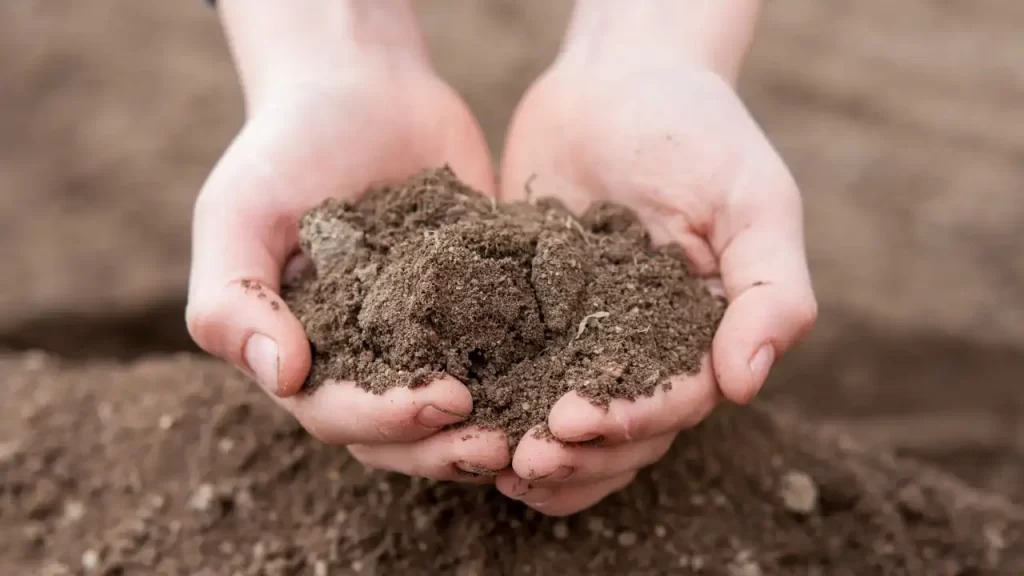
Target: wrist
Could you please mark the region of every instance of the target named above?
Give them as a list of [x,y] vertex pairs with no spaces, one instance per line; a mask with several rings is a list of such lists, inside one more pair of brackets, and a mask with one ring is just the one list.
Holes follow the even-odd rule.
[[621,61],[623,53],[633,54],[650,67],[675,67],[689,65],[711,70],[734,86],[752,40],[760,10],[761,0],[636,0],[629,2],[618,0],[578,0],[563,49],[563,58],[591,58],[602,55]]
[[293,0],[289,2],[238,0],[219,0],[218,5],[248,105],[252,107],[273,93],[324,88],[341,82],[355,70],[373,66],[397,71],[403,68],[430,68],[429,59],[412,0]]

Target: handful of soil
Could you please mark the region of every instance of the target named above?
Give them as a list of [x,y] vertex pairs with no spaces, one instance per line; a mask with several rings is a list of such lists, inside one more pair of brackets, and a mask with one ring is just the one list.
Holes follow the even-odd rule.
[[544,423],[553,403],[572,389],[600,406],[615,398],[634,399],[670,385],[669,376],[696,373],[724,312],[725,303],[712,295],[690,271],[679,247],[654,247],[634,214],[621,207],[599,203],[577,218],[556,202],[502,204],[470,188],[446,167],[421,173],[402,185],[370,189],[355,203],[330,199],[306,213],[300,221],[301,249],[313,262],[313,270],[284,290],[284,297],[305,328],[314,352],[312,369],[304,387],[311,392],[328,379],[354,381],[375,394],[397,386],[416,387],[447,373],[465,383],[473,394],[474,410],[464,424],[504,430],[513,448],[530,428]]

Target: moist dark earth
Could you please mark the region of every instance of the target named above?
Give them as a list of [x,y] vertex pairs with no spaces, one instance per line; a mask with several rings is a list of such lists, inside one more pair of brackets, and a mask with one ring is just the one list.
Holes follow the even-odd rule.
[[578,218],[557,204],[499,203],[462,184],[448,166],[421,172],[404,183],[370,190],[351,204],[332,198],[304,215],[299,226],[302,249],[314,266],[284,297],[306,329],[315,353],[306,388],[312,393],[328,379],[352,381],[377,394],[396,386],[421,386],[447,373],[467,384],[474,398],[474,409],[464,424],[503,430],[513,447],[529,429],[543,424],[552,405],[570,390],[602,406],[613,398],[635,399],[671,385],[670,376],[697,373],[726,307],[690,271],[678,246],[651,247],[637,218],[621,207],[598,203]]
[[723,576],[896,574],[934,576],[1018,574],[1024,559],[1024,510],[1000,497],[985,495],[934,469],[864,449],[837,431],[805,425],[799,417],[767,405],[720,410],[695,429],[680,436],[669,455],[623,491],[594,508],[564,520],[540,517],[493,489],[367,472],[342,449],[317,443],[252,384],[221,363],[186,355],[119,364],[99,362],[65,367],[43,354],[0,357],[0,370],[7,392],[21,402],[5,402],[0,409],[0,564],[4,574],[243,574],[248,575],[349,574],[575,574],[622,575],[695,574]]

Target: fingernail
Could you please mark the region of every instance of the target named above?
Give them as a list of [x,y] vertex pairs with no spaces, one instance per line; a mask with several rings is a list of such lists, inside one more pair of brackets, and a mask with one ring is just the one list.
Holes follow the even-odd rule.
[[454,464],[455,467],[462,472],[476,476],[497,476],[499,472],[488,468],[463,461],[459,461]]
[[466,416],[443,410],[431,405],[429,405],[420,410],[416,419],[420,425],[429,428],[439,428],[459,422],[465,419]]
[[574,467],[561,466],[554,472],[542,478],[545,480],[558,482],[567,480],[574,475],[575,471]]
[[262,334],[257,333],[252,335],[247,341],[244,352],[245,361],[250,369],[255,375],[258,382],[267,392],[276,395],[278,391],[278,348],[274,340]]
[[756,386],[760,386],[766,378],[774,360],[775,354],[774,349],[769,343],[761,346],[750,361],[750,369]]

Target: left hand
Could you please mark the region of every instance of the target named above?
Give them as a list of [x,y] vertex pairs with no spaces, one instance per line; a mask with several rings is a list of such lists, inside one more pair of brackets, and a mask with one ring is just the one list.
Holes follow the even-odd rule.
[[203,349],[232,363],[256,380],[276,403],[292,414],[317,440],[347,447],[354,457],[368,467],[439,479],[481,483],[493,481],[493,475],[478,473],[508,467],[510,454],[504,433],[486,430],[472,435],[444,428],[470,415],[473,405],[470,391],[457,379],[446,377],[413,389],[401,387],[377,395],[348,380],[326,384],[312,394],[301,393],[312,360],[307,332],[279,295],[281,278],[299,251],[298,217],[330,196],[352,200],[370,186],[402,181],[428,167],[449,163],[464,181],[492,195],[496,183],[483,135],[466,104],[433,70],[416,30],[414,5],[408,0],[294,0],[288,3],[221,0],[217,3],[236,56],[247,104],[247,122],[210,175],[196,203],[193,225],[193,254],[187,315],[188,331]]
[[[552,68],[533,86],[518,109],[510,129],[502,175],[502,188],[505,199],[522,198],[528,180],[534,197],[555,196],[576,212],[595,201],[612,201],[632,208],[646,225],[654,242],[681,244],[697,274],[720,279],[729,305],[700,374],[675,378],[672,388],[635,401],[613,400],[605,411],[572,392],[559,400],[549,414],[548,427],[561,442],[542,441],[527,433],[513,455],[512,468],[500,474],[496,484],[503,493],[549,515],[567,515],[588,507],[630,483],[638,471],[665,455],[677,433],[702,421],[723,397],[736,403],[748,403],[760,389],[774,361],[812,328],[817,310],[804,252],[801,197],[792,176],[732,88],[728,73],[719,73],[699,61],[664,56],[681,52],[655,34],[639,31],[631,36],[608,39],[605,46],[593,41],[570,42]],[[600,444],[573,444],[595,436],[604,439]]]

